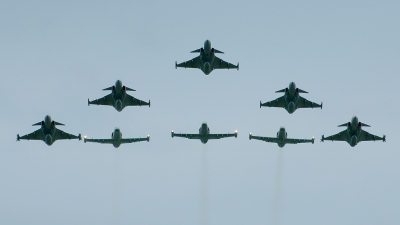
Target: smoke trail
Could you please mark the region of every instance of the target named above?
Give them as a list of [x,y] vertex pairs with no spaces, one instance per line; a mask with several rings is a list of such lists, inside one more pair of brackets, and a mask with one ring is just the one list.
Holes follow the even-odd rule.
[[273,211],[272,220],[272,224],[278,225],[281,224],[281,217],[282,205],[282,200],[281,198],[283,186],[282,187],[283,173],[283,150],[279,150],[278,156],[278,160],[276,173],[275,180],[274,194],[272,204]]
[[113,206],[113,210],[112,208],[113,216],[112,220],[118,223],[116,224],[120,224],[119,221],[120,221],[119,210],[119,203],[120,203],[118,195],[119,193],[119,165],[120,163],[119,150],[115,149],[117,150],[114,150],[113,171],[113,176],[111,180],[112,182],[112,186],[111,184],[112,190],[112,197],[111,195]]
[[205,145],[203,145],[202,153],[201,172],[201,177],[200,204],[200,224],[203,225],[209,224],[208,209],[209,211],[208,200],[208,176],[207,153],[207,149]]

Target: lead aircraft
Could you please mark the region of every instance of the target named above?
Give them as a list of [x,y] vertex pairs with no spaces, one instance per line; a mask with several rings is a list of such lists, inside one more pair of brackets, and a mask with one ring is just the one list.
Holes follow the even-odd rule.
[[359,122],[358,118],[355,115],[351,120],[351,122],[348,122],[340,125],[337,127],[346,127],[346,130],[343,131],[331,136],[326,137],[326,139],[322,134],[321,143],[325,140],[336,141],[345,141],[352,147],[356,146],[359,142],[366,141],[372,141],[381,140],[386,143],[386,136],[381,137],[374,135],[371,134],[366,131],[363,130],[362,127],[370,127],[369,125]]
[[321,105],[310,101],[300,96],[300,93],[309,93],[296,87],[296,84],[293,82],[291,82],[288,88],[285,88],[275,92],[278,93],[284,93],[284,95],[272,101],[267,102],[263,103],[262,104],[260,100],[260,108],[263,107],[276,107],[285,108],[288,113],[291,114],[297,109],[300,108],[321,108],[322,110],[322,102]]
[[173,131],[171,131],[171,134],[172,138],[176,136],[177,137],[182,137],[190,139],[200,139],[200,141],[204,144],[205,144],[211,139],[218,139],[230,137],[234,137],[237,138],[238,133],[237,129],[233,134],[227,133],[229,134],[210,134],[210,130],[207,124],[205,123],[203,123],[199,129],[199,133],[197,134],[180,134],[176,133]]
[[223,52],[218,50],[211,47],[211,43],[208,39],[204,43],[204,47],[201,48],[193,51],[190,53],[200,53],[200,55],[188,61],[177,64],[177,62],[175,62],[175,67],[192,68],[196,68],[200,69],[205,73],[203,74],[208,75],[215,69],[235,69],[239,70],[239,63],[236,65],[234,65],[225,61],[224,61],[216,56],[215,57],[215,53],[219,53],[224,54]]
[[95,142],[103,144],[111,144],[116,148],[118,148],[121,144],[128,143],[132,143],[136,142],[145,141],[149,142],[150,138],[150,134],[149,136],[148,134],[146,138],[130,138],[124,139],[122,138],[122,134],[119,128],[115,128],[114,132],[111,135],[111,139],[88,139],[85,135],[84,140],[84,142]]
[[287,138],[287,133],[284,127],[281,127],[279,131],[277,133],[276,137],[269,137],[253,136],[251,132],[249,135],[249,139],[251,140],[252,139],[261,140],[267,142],[277,143],[280,148],[281,146],[281,148],[285,146],[285,144],[292,144],[305,143],[309,143],[307,142],[314,144],[314,137],[311,139],[293,139]]
[[108,88],[103,89],[103,91],[107,91],[107,90],[111,91],[111,93],[99,99],[91,101],[88,98],[88,105],[92,104],[97,105],[108,105],[112,106],[119,112],[120,112],[127,106],[147,106],[147,104],[150,108],[150,99],[148,103],[144,101],[135,98],[127,93],[127,91],[135,91],[135,90],[125,86],[123,86],[121,81],[117,80],[114,86],[112,86]]
[[56,129],[56,125],[64,126],[64,124],[55,121],[51,119],[50,115],[46,115],[44,120],[40,122],[34,124],[31,126],[41,126],[39,129],[29,134],[21,136],[17,135],[17,141],[24,140],[41,140],[45,142],[48,146],[51,146],[56,140],[69,139],[77,139],[81,140],[81,133],[77,136],[67,133],[57,128]]

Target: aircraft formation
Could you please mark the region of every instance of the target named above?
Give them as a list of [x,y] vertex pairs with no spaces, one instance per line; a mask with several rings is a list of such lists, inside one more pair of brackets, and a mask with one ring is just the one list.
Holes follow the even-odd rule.
[[[191,60],[180,63],[175,62],[175,68],[196,68],[201,70],[205,75],[209,75],[214,69],[235,69],[239,70],[239,63],[235,65],[225,61],[214,55],[217,54],[224,54],[224,52],[211,47],[211,42],[206,40],[203,47],[190,53],[199,53],[199,55]],[[118,79],[113,86],[103,89],[105,91],[111,91],[111,93],[101,98],[91,101],[88,98],[88,105],[98,105],[113,106],[119,113],[127,106],[150,106],[150,100],[147,102],[136,98],[128,94],[127,91],[137,91],[133,89],[125,86]],[[300,96],[300,94],[309,93],[301,89],[297,88],[295,83],[291,82],[287,88],[276,91],[276,93],[284,93],[284,95],[274,100],[263,103],[260,102],[260,107],[272,107],[283,108],[290,114],[301,108],[322,108],[323,103],[319,104],[310,101]],[[376,141],[381,140],[386,143],[386,136],[380,137],[369,133],[363,130],[362,127],[371,127],[368,125],[360,122],[355,115],[350,121],[337,127],[346,127],[346,129],[334,135],[326,137],[322,134],[321,142],[328,141],[345,141],[352,147],[363,141]],[[82,140],[81,134],[76,135],[70,134],[59,129],[55,126],[64,126],[64,124],[54,121],[48,114],[43,121],[34,124],[31,126],[41,126],[38,130],[24,136],[17,135],[17,141],[24,140],[42,140],[50,147],[56,140],[75,139]],[[237,138],[238,134],[237,129],[234,133],[218,134],[211,134],[210,129],[206,123],[203,123],[199,129],[199,132],[194,134],[186,134],[171,132],[171,137],[181,137],[191,139],[198,139],[205,145],[209,140],[233,137]],[[287,144],[310,143],[314,144],[314,136],[310,139],[296,139],[288,138],[285,128],[281,127],[275,137],[253,136],[252,132],[248,135],[250,140],[254,139],[277,144],[281,148]],[[121,144],[145,141],[150,142],[150,135],[144,138],[122,138],[122,134],[119,128],[115,128],[111,135],[111,139],[91,139],[84,137],[84,143],[91,142],[105,144],[111,144],[117,149]]]

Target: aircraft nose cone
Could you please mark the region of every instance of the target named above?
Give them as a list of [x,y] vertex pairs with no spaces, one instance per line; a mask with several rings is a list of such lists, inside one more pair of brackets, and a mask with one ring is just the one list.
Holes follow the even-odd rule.
[[122,88],[122,81],[121,80],[117,80],[115,84],[116,88],[119,88],[117,89]]
[[211,42],[208,40],[206,40],[204,44],[206,46],[211,46]]
[[50,115],[46,115],[44,121],[47,122],[51,122],[52,120],[51,121],[51,116]]

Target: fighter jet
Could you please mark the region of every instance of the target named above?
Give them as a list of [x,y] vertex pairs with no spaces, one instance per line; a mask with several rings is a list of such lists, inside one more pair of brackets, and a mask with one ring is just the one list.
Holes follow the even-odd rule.
[[300,96],[299,93],[309,93],[296,87],[295,82],[290,82],[289,87],[275,92],[278,93],[284,93],[284,96],[278,98],[272,101],[267,102],[263,103],[262,104],[260,100],[260,109],[262,106],[267,107],[278,107],[285,108],[289,114],[292,114],[296,109],[301,108],[321,108],[322,110],[322,102],[321,105],[320,105],[316,103],[308,101],[308,100]]
[[97,105],[108,105],[112,106],[119,112],[120,112],[127,106],[147,106],[147,104],[150,108],[150,99],[148,103],[144,101],[137,99],[130,95],[125,92],[130,91],[135,91],[135,90],[125,86],[123,86],[121,81],[117,80],[114,86],[112,86],[108,88],[102,89],[105,91],[110,90],[111,92],[110,94],[103,97],[99,99],[91,101],[88,98],[88,105],[92,104]]
[[204,144],[206,144],[207,143],[209,139],[218,139],[230,137],[234,137],[237,138],[238,133],[237,129],[233,134],[227,133],[229,134],[210,134],[210,130],[206,123],[203,123],[199,129],[199,134],[177,134],[173,132],[175,131],[171,131],[171,135],[173,139],[174,136],[181,137],[182,137],[190,139],[200,139],[200,141]]
[[114,147],[117,148],[122,144],[128,143],[132,143],[136,142],[145,141],[149,142],[150,138],[150,134],[149,136],[148,134],[146,138],[132,138],[124,139],[122,138],[122,134],[119,128],[115,128],[114,132],[111,135],[111,139],[88,139],[85,135],[84,140],[84,142],[95,142],[105,144],[113,144]]
[[17,141],[24,140],[41,140],[45,142],[48,146],[51,146],[56,140],[69,139],[77,139],[81,140],[81,133],[77,136],[70,134],[56,128],[56,125],[64,126],[64,124],[55,121],[51,119],[51,118],[48,114],[43,121],[34,124],[31,126],[41,126],[39,129],[29,134],[20,137],[18,133],[17,137]]
[[283,148],[285,145],[286,144],[292,144],[305,143],[312,142],[310,143],[314,144],[314,137],[311,138],[313,139],[293,139],[287,138],[287,132],[286,132],[284,127],[281,127],[279,131],[277,133],[276,138],[272,137],[265,137],[257,136],[253,136],[251,132],[249,135],[249,140],[254,139],[261,140],[267,142],[277,143],[279,147]]
[[236,65],[226,62],[216,56],[215,57],[215,53],[219,53],[223,54],[223,52],[213,48],[211,48],[211,43],[208,39],[204,43],[204,47],[201,48],[193,51],[190,53],[200,53],[200,55],[188,61],[177,64],[177,62],[175,62],[175,67],[192,68],[196,68],[200,69],[205,73],[203,74],[208,75],[215,69],[235,69],[239,70],[239,63]]
[[321,143],[325,140],[336,141],[346,141],[352,147],[356,146],[359,142],[364,141],[372,141],[381,140],[386,143],[386,136],[381,137],[373,135],[363,130],[362,131],[362,127],[370,127],[369,125],[359,122],[358,118],[355,115],[351,120],[351,122],[348,122],[338,126],[339,127],[346,127],[346,130],[343,131],[331,136],[325,138],[322,134]]

